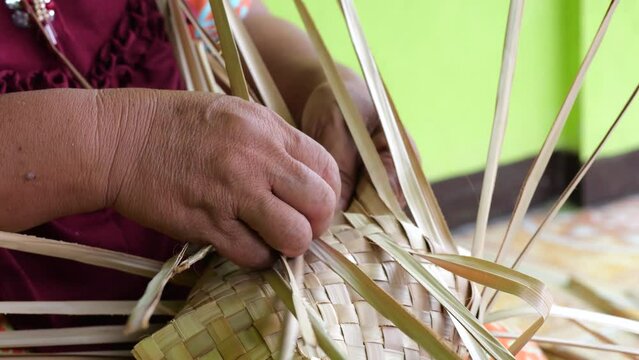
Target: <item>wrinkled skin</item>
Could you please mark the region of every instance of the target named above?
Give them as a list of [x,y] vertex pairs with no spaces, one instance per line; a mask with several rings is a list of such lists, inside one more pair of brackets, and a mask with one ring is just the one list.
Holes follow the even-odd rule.
[[[140,130],[138,121],[127,121],[137,128],[129,132],[138,134],[136,141],[142,137],[144,146],[135,154],[113,154],[113,167],[117,181],[110,183],[108,197],[116,209],[124,215],[182,241],[213,244],[219,253],[241,266],[258,267],[267,266],[273,260],[274,250],[288,256],[298,256],[307,249],[312,238],[320,235],[330,224],[340,192],[340,184],[337,164],[328,152],[306,135],[285,123],[281,118],[265,107],[228,96],[157,91],[148,126]],[[120,150],[133,147],[121,144]]]
[[[110,207],[137,222],[179,240],[211,244],[223,255],[241,266],[267,267],[279,252],[287,256],[301,255],[313,240],[327,229],[335,212],[348,206],[364,170],[353,141],[308,38],[298,28],[270,14],[259,0],[254,0],[252,8],[244,22],[300,129],[292,128],[271,111],[259,105],[228,96],[176,91],[159,91],[138,89],[86,90],[56,89],[3,95],[0,99],[0,113],[4,115],[0,127],[4,140],[0,145],[0,153],[3,157],[3,171],[0,175],[0,230],[21,231],[67,215],[86,213]],[[397,178],[379,121],[363,80],[347,68],[339,65],[339,71],[360,111],[388,172],[394,190],[400,194]]]
[[[206,94],[180,95],[158,92],[148,129],[144,132],[145,144],[134,161],[124,161],[132,166],[126,169],[121,183],[112,184],[109,196],[119,211],[141,223],[183,241],[213,244],[219,253],[241,266],[256,267],[268,266],[279,252],[287,256],[301,255],[307,250],[312,239],[319,236],[328,228],[335,212],[348,206],[358,182],[364,172],[361,160],[330,87],[324,82],[312,92],[306,104],[297,130],[287,124],[276,114],[262,106],[233,97]],[[363,81],[358,79],[348,82],[349,90],[360,110],[397,194],[401,193],[388,147],[373,105]],[[158,197],[160,192],[171,196]],[[115,154],[114,159],[123,158]]]

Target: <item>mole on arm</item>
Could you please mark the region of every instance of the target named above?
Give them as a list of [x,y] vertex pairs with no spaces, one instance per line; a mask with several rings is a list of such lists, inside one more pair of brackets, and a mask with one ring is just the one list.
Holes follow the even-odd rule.
[[24,178],[27,182],[32,181],[36,179],[36,175],[34,171],[28,171],[24,176]]

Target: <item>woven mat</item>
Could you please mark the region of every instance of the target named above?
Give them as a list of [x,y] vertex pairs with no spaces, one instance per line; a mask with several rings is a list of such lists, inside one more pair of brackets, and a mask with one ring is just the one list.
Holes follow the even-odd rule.
[[[278,358],[286,310],[260,272],[242,269],[221,258],[214,258],[189,297],[188,304],[176,318],[163,328],[136,345],[134,354],[137,359],[262,359]],[[452,348],[461,354],[465,353],[448,315],[442,312],[441,305],[388,255],[374,246],[365,237],[368,233],[383,231],[403,246],[410,246],[400,224],[390,215],[370,216],[371,212],[378,215],[384,208],[371,187],[359,187],[358,198],[348,211],[357,210],[366,220],[365,224],[354,229],[342,216],[321,239],[345,255],[381,287],[428,325]],[[354,359],[429,359],[428,354],[390,322],[379,314],[334,272],[310,253],[305,258],[305,265],[303,290],[305,297],[323,318],[328,334]],[[295,358],[305,357],[300,339]],[[445,280],[454,291],[455,279],[451,275]]]

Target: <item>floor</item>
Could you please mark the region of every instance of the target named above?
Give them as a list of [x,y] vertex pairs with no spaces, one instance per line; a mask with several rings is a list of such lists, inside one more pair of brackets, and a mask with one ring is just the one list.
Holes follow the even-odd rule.
[[[520,270],[545,282],[551,289],[555,304],[621,315],[639,320],[639,196],[632,196],[602,206],[583,209],[569,209],[562,211],[538,239],[529,255],[522,264]],[[563,320],[550,320],[541,330],[539,335],[557,337],[587,342],[610,341],[639,349],[639,336],[624,334],[600,327],[594,328],[599,334],[593,335],[576,324]],[[521,248],[535,231],[548,210],[548,206],[533,210],[527,217],[523,229],[511,249],[511,254]],[[494,256],[507,225],[508,218],[493,221],[488,228],[486,256]],[[611,359],[628,359],[632,357],[597,351],[587,351],[554,347],[554,352],[564,353],[564,358]],[[473,223],[454,230],[455,238],[467,247],[470,243],[473,235]],[[519,305],[518,300],[508,296],[500,296],[494,309]],[[510,322],[519,327],[528,325],[533,318]],[[603,335],[607,339],[594,337]]]

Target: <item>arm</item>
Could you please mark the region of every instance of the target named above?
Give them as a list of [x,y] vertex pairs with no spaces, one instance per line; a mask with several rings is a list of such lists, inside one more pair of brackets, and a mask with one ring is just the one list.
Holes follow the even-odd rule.
[[[24,230],[52,219],[67,215],[97,210],[105,206],[104,185],[101,180],[106,178],[106,172],[99,160],[107,154],[101,154],[101,144],[93,142],[102,138],[97,125],[96,92],[64,89],[15,93],[0,96],[0,133],[2,137],[0,144],[0,158],[2,169],[0,173],[0,230],[18,231]],[[109,144],[103,144],[102,149],[107,149]]]
[[20,231],[65,215],[76,214],[110,207],[140,224],[182,241],[213,244],[219,253],[243,266],[266,266],[273,260],[273,249],[287,256],[297,256],[307,249],[312,238],[324,232],[330,223],[340,191],[337,166],[329,154],[309,137],[287,125],[282,119],[266,108],[234,97],[192,92],[133,89],[107,90],[49,90],[0,95],[0,157],[2,164],[0,175],[0,230]]
[[[244,22],[249,32],[290,109],[293,116],[297,119],[301,119],[306,102],[313,91],[325,82],[326,78],[320,65],[315,51],[306,34],[296,26],[271,14],[261,0],[253,0],[251,8]],[[359,81],[359,77],[350,69],[341,65],[337,65],[345,81]]]

